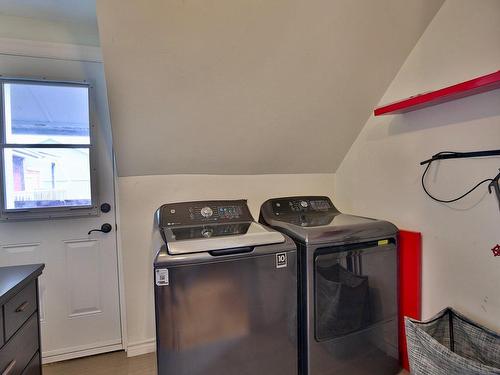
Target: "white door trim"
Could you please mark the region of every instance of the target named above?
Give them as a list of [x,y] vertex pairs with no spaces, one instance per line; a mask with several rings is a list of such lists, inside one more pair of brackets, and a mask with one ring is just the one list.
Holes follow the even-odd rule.
[[27,40],[11,38],[0,38],[0,54],[18,56],[22,56],[54,59],[102,63],[103,61],[100,47],[49,42]]
[[126,315],[126,303],[125,288],[123,262],[123,249],[121,239],[121,224],[119,202],[118,195],[119,197],[118,180],[115,154],[113,148],[112,152],[113,162],[113,176],[114,194],[115,218],[116,228],[115,232],[116,238],[117,255],[118,273],[119,297],[122,340],[122,345],[124,350],[127,351],[129,346],[128,337]]
[[133,357],[156,352],[156,340],[154,337],[153,339],[145,340],[137,342],[129,343],[127,350],[127,357]]

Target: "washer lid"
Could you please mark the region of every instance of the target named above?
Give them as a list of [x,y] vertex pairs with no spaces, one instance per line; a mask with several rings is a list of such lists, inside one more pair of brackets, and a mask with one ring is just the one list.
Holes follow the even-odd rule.
[[314,197],[293,197],[272,199],[265,202],[261,207],[260,221],[280,231],[289,235],[297,241],[307,244],[356,242],[377,238],[391,236],[397,233],[397,228],[389,222],[363,217],[343,214],[338,211],[328,197]]
[[286,240],[281,233],[267,228],[255,222],[244,222],[240,223],[231,223],[184,227],[168,228],[163,228],[166,241],[168,252],[173,255],[229,249],[282,243]]
[[218,200],[216,201],[206,201],[186,202],[166,204],[160,207],[157,212],[157,219],[161,234],[167,246],[169,254],[182,254],[258,246],[285,242],[284,235],[254,222],[245,200]]

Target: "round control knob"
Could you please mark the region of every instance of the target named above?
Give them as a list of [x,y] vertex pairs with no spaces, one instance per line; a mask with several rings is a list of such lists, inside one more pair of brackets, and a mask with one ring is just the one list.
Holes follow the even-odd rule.
[[205,228],[201,231],[202,236],[206,238],[210,238],[212,236],[213,232],[213,230]]
[[201,209],[201,215],[206,218],[208,218],[212,216],[213,215],[213,211],[210,207],[206,206]]
[[308,207],[308,203],[305,201],[301,201],[300,203],[301,207],[306,208]]

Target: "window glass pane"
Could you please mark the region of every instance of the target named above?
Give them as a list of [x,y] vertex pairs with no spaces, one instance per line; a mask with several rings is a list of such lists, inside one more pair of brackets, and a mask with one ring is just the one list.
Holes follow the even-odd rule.
[[18,83],[5,83],[3,100],[6,143],[16,144],[90,144],[89,128],[89,108],[88,87],[76,86]]
[[19,209],[49,207],[91,206],[91,193],[89,149],[85,148],[70,148],[66,149],[46,148],[41,149],[33,148],[5,148],[4,153],[5,200],[5,209]]

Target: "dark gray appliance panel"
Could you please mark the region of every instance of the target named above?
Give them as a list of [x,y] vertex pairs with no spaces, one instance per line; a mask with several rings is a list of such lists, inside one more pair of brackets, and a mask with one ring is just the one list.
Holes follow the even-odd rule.
[[158,341],[158,359],[163,375],[242,375],[259,374],[288,375],[297,373],[296,272],[296,252],[288,252],[288,267],[277,268],[276,254],[241,258],[225,261],[169,267],[169,286],[155,286],[157,313]]
[[356,244],[352,246],[340,246],[321,249],[317,250],[314,262],[314,338],[317,348],[316,353],[324,353],[316,358],[323,357],[324,361],[316,362],[316,373],[335,374],[326,368],[347,371],[353,374],[389,374],[398,372],[397,311],[397,258],[396,245],[392,243],[379,246],[375,244]]

